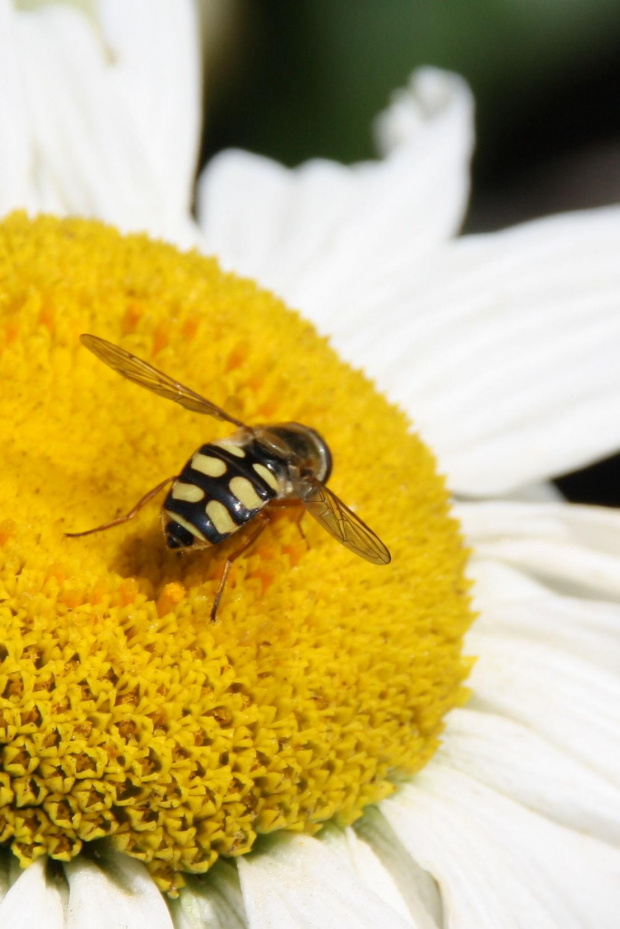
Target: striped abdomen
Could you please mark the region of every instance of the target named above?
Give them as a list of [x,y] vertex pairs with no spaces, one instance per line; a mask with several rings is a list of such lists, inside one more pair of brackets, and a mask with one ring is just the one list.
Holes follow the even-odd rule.
[[260,511],[269,500],[280,495],[279,464],[262,456],[253,441],[241,446],[225,440],[204,445],[195,452],[173,484],[163,506],[163,526],[168,547],[177,549],[190,547],[195,544],[202,546],[221,543]]

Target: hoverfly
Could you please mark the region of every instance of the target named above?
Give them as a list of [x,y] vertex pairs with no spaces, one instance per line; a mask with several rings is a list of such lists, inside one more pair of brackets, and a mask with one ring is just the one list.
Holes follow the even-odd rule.
[[215,617],[232,563],[254,543],[269,521],[269,512],[277,505],[300,503],[327,531],[352,552],[374,564],[388,564],[391,559],[388,549],[369,527],[325,486],[332,469],[332,456],[324,439],[312,428],[293,422],[270,425],[249,426],[141,359],[97,336],[83,333],[81,341],[95,356],[127,379],[194,412],[205,414],[238,427],[230,437],[203,445],[197,449],[178,475],[167,478],[151,490],[125,515],[92,529],[66,535],[76,538],[129,522],[164,486],[172,485],[163,504],[161,524],[169,549],[203,549],[218,545],[252,521],[256,524],[241,546],[228,557],[211,612],[211,620]]

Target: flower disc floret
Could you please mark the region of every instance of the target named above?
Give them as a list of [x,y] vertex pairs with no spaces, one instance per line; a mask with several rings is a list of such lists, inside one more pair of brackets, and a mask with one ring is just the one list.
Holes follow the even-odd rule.
[[[100,838],[146,862],[161,887],[175,893],[186,872],[205,872],[218,857],[249,852],[258,835],[280,829],[315,832],[330,818],[348,824],[426,762],[436,748],[445,712],[464,700],[468,661],[461,656],[462,637],[471,620],[464,571],[466,553],[432,457],[399,412],[379,396],[364,376],[342,363],[308,323],[254,283],[222,272],[215,261],[137,236],[125,237],[99,223],[15,214],[0,224],[0,433],[2,441],[0,548],[0,837],[26,865],[44,853],[66,861]],[[307,517],[300,530],[290,512],[279,513],[254,547],[235,562],[215,623],[208,617],[227,553],[238,543],[184,555],[165,548],[156,501],[123,527],[82,538],[66,538],[64,532],[88,529],[127,511],[153,485],[178,471],[196,448],[231,431],[223,423],[188,412],[114,375],[78,343],[81,332],[93,332],[142,357],[223,407],[234,397],[234,414],[251,423],[295,420],[313,426],[327,439],[335,459],[331,487],[388,543],[394,560],[387,568],[370,565],[350,553]]]

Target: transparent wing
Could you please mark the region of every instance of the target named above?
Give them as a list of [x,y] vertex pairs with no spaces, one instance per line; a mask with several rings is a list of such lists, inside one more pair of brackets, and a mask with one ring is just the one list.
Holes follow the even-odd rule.
[[95,356],[124,377],[157,394],[173,401],[192,411],[211,416],[238,426],[245,426],[243,422],[229,415],[217,406],[185,386],[177,382],[151,365],[110,342],[90,334],[82,334],[81,341]]
[[374,564],[388,564],[391,560],[390,552],[384,544],[366,524],[341,501],[334,493],[321,483],[311,478],[302,478],[297,492],[307,511],[331,534],[340,542],[354,553]]

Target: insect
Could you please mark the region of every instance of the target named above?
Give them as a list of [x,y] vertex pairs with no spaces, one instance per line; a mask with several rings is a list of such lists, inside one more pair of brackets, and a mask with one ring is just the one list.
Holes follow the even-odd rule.
[[215,618],[232,562],[255,542],[268,523],[274,507],[299,502],[327,531],[352,552],[374,564],[388,564],[391,559],[388,549],[369,527],[325,486],[332,469],[332,456],[324,439],[312,428],[293,422],[270,425],[249,426],[129,352],[95,335],[82,334],[81,341],[95,356],[127,379],[190,410],[231,423],[237,430],[229,437],[200,446],[177,475],[167,478],[151,490],[125,515],[92,529],[66,535],[77,537],[108,529],[129,521],[163,488],[172,484],[162,508],[162,527],[169,549],[203,549],[218,545],[249,524],[251,530],[237,549],[227,559],[211,613],[211,620]]

